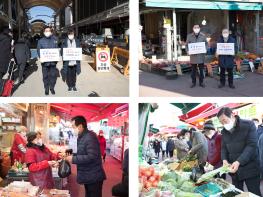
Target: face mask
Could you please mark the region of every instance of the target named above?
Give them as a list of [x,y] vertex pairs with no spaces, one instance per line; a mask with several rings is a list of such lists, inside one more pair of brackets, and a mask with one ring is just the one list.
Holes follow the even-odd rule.
[[228,38],[229,36],[229,34],[228,33],[224,33],[221,35],[225,38]]
[[49,37],[53,34],[51,32],[44,32],[45,37]]
[[38,147],[39,146],[42,146],[43,144],[42,138],[41,140],[40,138],[37,142]]
[[200,28],[194,28],[193,30],[195,34],[198,34],[200,32]]
[[77,136],[78,136],[79,132],[78,128],[75,128],[74,131],[74,135]]
[[234,126],[234,123],[231,119],[230,123],[223,125],[224,127],[227,131],[231,131],[232,130]]
[[26,137],[26,132],[21,132],[21,135],[24,137]]
[[74,35],[68,35],[68,37],[71,41],[72,40],[74,39]]

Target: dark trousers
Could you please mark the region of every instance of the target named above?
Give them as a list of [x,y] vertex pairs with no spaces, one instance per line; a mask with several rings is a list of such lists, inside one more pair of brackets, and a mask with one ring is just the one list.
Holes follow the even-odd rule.
[[166,157],[165,156],[166,151],[164,150],[162,150],[162,158]]
[[173,156],[174,151],[169,151],[169,155],[171,159]]
[[159,153],[161,152],[155,151],[156,157],[160,158],[159,157]]
[[56,83],[57,77],[57,70],[56,66],[42,66],[42,70],[43,78],[44,88],[47,89],[54,89]]
[[226,70],[228,73],[228,81],[229,85],[233,85],[233,68],[226,68],[220,67],[220,83],[223,85],[225,85],[226,76],[225,75]]
[[260,177],[258,176],[259,177],[255,177],[247,179],[240,181],[235,177],[232,177],[232,182],[235,187],[243,191],[244,189],[243,190],[244,182],[245,182],[249,192],[253,193],[259,196],[261,196],[260,189]]
[[76,68],[77,66],[75,65],[73,66],[68,66],[67,71],[67,76],[66,80],[68,87],[76,87]]
[[2,79],[4,77],[5,73],[1,72],[0,73],[0,79]]
[[121,197],[128,197],[129,195],[129,191],[128,187],[124,184],[122,183],[120,183],[118,184],[114,186],[113,185],[112,192],[112,196]]
[[22,63],[21,62],[18,66],[19,70],[19,76],[18,77],[19,81],[21,81],[23,77],[26,65],[26,62]]
[[192,64],[192,75],[191,73],[192,83],[195,84],[196,84],[196,76],[198,71],[198,67],[200,72],[199,77],[199,84],[203,84],[204,78],[204,64]]
[[102,192],[103,180],[102,182],[98,182],[93,184],[87,184],[83,185],[85,186],[85,195],[86,193],[85,197],[102,197]]

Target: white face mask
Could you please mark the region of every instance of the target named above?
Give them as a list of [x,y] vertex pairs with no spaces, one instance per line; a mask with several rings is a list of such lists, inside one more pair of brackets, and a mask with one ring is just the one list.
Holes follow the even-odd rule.
[[26,132],[21,132],[21,135],[24,137],[26,137]]
[[39,146],[42,146],[43,144],[42,138],[41,140],[40,138],[37,142],[38,147]]
[[229,36],[229,34],[228,33],[224,33],[221,35],[225,38],[228,38]]
[[49,37],[53,34],[51,32],[44,32],[45,37]]
[[74,35],[68,35],[68,37],[71,41],[72,40],[74,39]]
[[226,130],[231,131],[234,127],[234,121],[231,120],[228,124],[225,124],[223,125]]
[[195,34],[198,34],[200,32],[200,28],[194,28],[193,30]]
[[76,128],[74,130],[74,135],[77,136],[78,136],[79,132],[79,130],[80,129]]

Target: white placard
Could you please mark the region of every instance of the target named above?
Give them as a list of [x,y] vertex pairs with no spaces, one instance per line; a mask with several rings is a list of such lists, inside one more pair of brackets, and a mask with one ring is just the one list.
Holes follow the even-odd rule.
[[111,65],[110,56],[110,49],[108,48],[97,48],[96,51],[96,68],[97,72],[110,72]]
[[41,63],[48,62],[56,62],[60,61],[61,57],[60,59],[60,50],[57,48],[53,48],[55,49],[40,49],[40,59]]
[[217,54],[220,55],[235,55],[235,52],[234,43],[217,43]]
[[82,48],[63,48],[63,61],[81,61],[82,59]]
[[188,46],[189,55],[200,54],[206,54],[207,52],[205,42],[199,42],[195,43],[189,43]]

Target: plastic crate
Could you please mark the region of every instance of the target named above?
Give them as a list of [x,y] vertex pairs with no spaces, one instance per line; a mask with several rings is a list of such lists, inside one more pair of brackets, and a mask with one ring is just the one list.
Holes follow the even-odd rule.
[[208,183],[203,185],[202,185],[196,188],[195,191],[196,193],[200,193],[202,196],[207,197],[212,197],[219,196],[219,194],[223,191],[220,188],[220,187],[213,183]]

